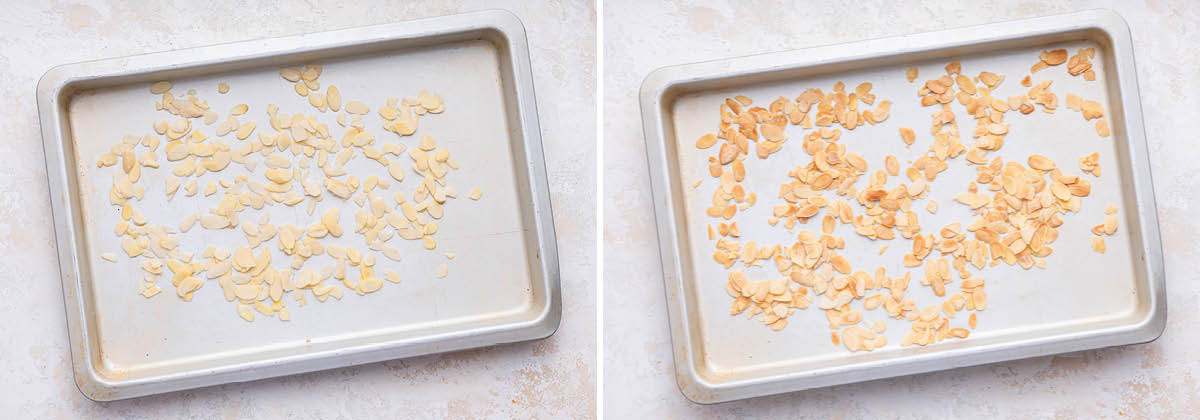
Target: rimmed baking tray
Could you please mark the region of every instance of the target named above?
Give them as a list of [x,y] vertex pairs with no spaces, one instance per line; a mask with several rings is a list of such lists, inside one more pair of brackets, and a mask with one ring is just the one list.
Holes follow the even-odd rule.
[[[1161,247],[1129,31],[1122,19],[1110,10],[1084,12],[662,68],[645,78],[640,98],[678,383],[684,395],[695,402],[710,403],[1035,356],[1150,341],[1159,336],[1165,324],[1166,308]],[[988,281],[989,308],[979,313],[979,326],[967,340],[948,340],[931,346],[898,347],[908,324],[867,310],[868,320],[885,319],[889,345],[872,352],[849,352],[831,342],[823,312],[812,307],[790,316],[787,329],[777,332],[743,316],[730,316],[725,283],[728,272],[712,260],[713,247],[705,228],[715,220],[704,213],[718,184],[707,173],[708,150],[697,150],[696,139],[717,129],[718,105],[728,97],[743,94],[763,106],[780,96],[793,97],[810,88],[829,90],[839,80],[851,87],[872,81],[876,98],[895,101],[889,120],[842,133],[841,142],[879,169],[888,153],[909,162],[927,150],[931,138],[927,130],[933,108],[922,108],[915,93],[918,86],[905,80],[906,67],[918,66],[922,81],[944,73],[946,62],[959,60],[967,76],[986,71],[1007,75],[993,96],[1019,95],[1029,89],[1018,84],[1044,49],[1053,48],[1096,48],[1096,82],[1067,76],[1064,65],[1036,73],[1033,80],[1051,79],[1060,101],[1068,92],[1101,102],[1108,113],[1112,136],[1100,139],[1092,122],[1061,106],[1056,114],[1017,115],[999,157],[1020,161],[1032,153],[1046,154],[1068,173],[1080,173],[1077,158],[1098,150],[1104,175],[1092,181],[1092,191],[1079,214],[1068,214],[1046,269],[1027,270],[1002,264],[979,273]],[[811,159],[794,143],[765,160],[747,157],[746,187],[759,193],[759,203],[736,216],[743,241],[790,243],[786,229],[767,226],[775,194],[788,170]],[[931,185],[931,198],[942,204],[936,216],[920,210],[921,226],[935,229],[954,221],[968,221],[969,211],[952,200],[974,177],[974,170],[956,162]],[[909,240],[871,242],[842,225],[834,234],[846,238],[846,249],[838,251],[861,267],[885,266],[889,273],[904,273],[901,256],[911,245]],[[1109,238],[1105,255],[1091,251],[1088,228],[1102,221],[1107,204],[1120,206],[1120,232]],[[909,293],[922,307],[936,302],[927,287],[911,287]],[[909,149],[897,133],[900,126],[915,128],[919,140]],[[799,229],[820,232],[819,220]],[[746,274],[768,274],[774,269],[748,269]],[[966,137],[973,124],[968,120],[962,131]],[[955,103],[960,121],[966,113]]]
[[[110,400],[546,337],[556,330],[560,317],[558,260],[525,32],[519,19],[506,11],[485,11],[414,21],[220,45],[59,66],[47,72],[36,87],[76,382],[83,395],[95,400]],[[178,300],[169,284],[153,300],[137,295],[140,270],[130,259],[108,264],[99,255],[122,249],[111,229],[118,219],[108,200],[109,168],[96,168],[95,159],[126,134],[152,134],[152,123],[168,115],[153,108],[156,97],[146,90],[153,81],[172,80],[177,94],[192,88],[219,113],[240,102],[252,105],[243,119],[269,129],[265,108],[270,102],[286,113],[318,113],[278,75],[283,66],[322,64],[321,83],[338,85],[344,101],[359,100],[376,109],[389,97],[411,97],[424,88],[443,96],[447,111],[422,118],[417,136],[403,138],[382,130],[374,111],[363,118],[382,142],[401,142],[412,148],[424,132],[452,151],[462,169],[446,176],[461,191],[457,205],[446,205],[436,253],[401,245],[402,263],[380,258],[378,270],[394,269],[403,280],[364,297],[350,293],[340,300],[294,306],[289,323],[262,316],[251,324],[240,319],[215,285],[200,289],[191,303]],[[168,203],[162,191],[164,171],[146,171],[142,178],[148,194],[139,204],[152,224],[173,224],[189,202],[182,194]],[[236,232],[207,231],[203,242],[245,245]],[[286,223],[303,210],[279,205],[268,208],[274,223]],[[350,201],[324,200],[319,211],[338,204],[357,210]],[[477,203],[465,199],[472,186],[485,192]],[[435,278],[435,266],[449,265],[447,278]],[[332,112],[318,118],[339,131]],[[232,86],[229,95],[217,94],[218,81]],[[443,251],[457,254],[453,261],[441,256]],[[343,245],[366,246],[349,239]],[[186,235],[180,247],[190,247]]]

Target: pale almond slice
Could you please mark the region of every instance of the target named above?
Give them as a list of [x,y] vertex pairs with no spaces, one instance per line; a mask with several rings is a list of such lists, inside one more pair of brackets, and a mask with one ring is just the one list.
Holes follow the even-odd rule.
[[[391,162],[387,167],[388,174],[394,179],[398,182],[402,182],[404,179],[404,170],[399,162]],[[475,197],[471,199],[478,199]]]
[[248,322],[254,322],[254,311],[251,305],[239,302],[237,308],[237,312],[239,316],[243,319]]
[[1104,234],[1111,235],[1117,232],[1118,226],[1118,217],[1114,214],[1108,214],[1105,219],[1104,224]]
[[364,115],[369,113],[369,107],[363,103],[358,101],[352,101],[345,104],[345,111],[351,114]]
[[325,108],[326,106],[325,96],[322,94],[317,92],[313,92],[307,95],[308,100],[311,106],[321,109]]
[[159,81],[154,83],[150,87],[150,92],[153,94],[163,94],[169,91],[172,87],[172,83],[168,81]]
[[144,287],[139,293],[146,298],[150,298],[162,292],[162,290],[158,285],[149,284]]
[[280,76],[286,80],[290,82],[299,82],[301,79],[301,75],[300,71],[294,68],[284,68],[280,70]]
[[240,140],[244,140],[249,137],[254,130],[255,126],[254,122],[249,121],[244,123],[238,127],[235,136]]
[[325,101],[331,111],[338,112],[341,107],[342,99],[340,94],[340,90],[333,85],[328,85],[325,96]]

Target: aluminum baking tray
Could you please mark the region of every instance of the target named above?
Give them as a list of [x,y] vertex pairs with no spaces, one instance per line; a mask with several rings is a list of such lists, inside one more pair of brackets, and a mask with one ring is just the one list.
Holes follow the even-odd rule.
[[[1164,328],[1166,311],[1161,247],[1129,31],[1122,19],[1112,12],[1099,10],[662,68],[645,78],[640,96],[678,383],[685,397],[700,403],[711,403],[944,369],[1155,340]],[[1041,112],[1010,118],[1012,129],[999,155],[1009,161],[1042,152],[1070,173],[1079,173],[1077,158],[1099,150],[1104,175],[1091,181],[1093,190],[1078,214],[1068,214],[1046,269],[1027,270],[1002,264],[979,273],[988,280],[988,309],[979,313],[979,326],[967,340],[947,340],[935,345],[899,347],[908,324],[871,310],[864,313],[868,320],[886,319],[889,345],[872,352],[850,352],[832,343],[823,313],[813,308],[792,314],[787,328],[776,333],[755,320],[728,315],[730,300],[724,288],[728,272],[712,261],[713,243],[707,239],[707,208],[717,184],[707,173],[708,150],[698,150],[693,143],[702,135],[717,130],[718,106],[726,97],[744,94],[763,106],[780,96],[793,97],[809,87],[829,91],[837,80],[851,86],[872,81],[877,98],[895,101],[888,121],[844,132],[840,141],[878,168],[889,153],[907,162],[927,150],[931,138],[927,129],[934,108],[922,108],[915,94],[918,86],[905,80],[906,67],[919,66],[921,81],[937,77],[950,60],[960,60],[965,75],[987,70],[1008,76],[994,96],[1018,95],[1029,89],[1018,84],[1043,49],[1096,47],[1096,82],[1066,75],[1065,65],[1036,73],[1034,80],[1053,79],[1052,90],[1062,99],[1068,91],[1101,102],[1108,113],[1113,135],[1104,139],[1076,112],[1060,107],[1054,116]],[[787,230],[766,225],[780,184],[790,169],[812,159],[794,144],[764,160],[748,157],[745,186],[759,194],[759,203],[738,215],[742,241],[758,239],[759,243],[791,243]],[[970,211],[952,200],[974,177],[974,169],[953,161],[931,186],[932,195],[942,206],[935,216],[920,210],[921,225],[936,229],[953,221],[966,221]],[[844,254],[859,267],[886,266],[889,273],[904,273],[900,258],[912,245],[908,240],[874,242],[855,234],[849,226],[839,226],[834,234],[846,238]],[[1091,251],[1089,227],[1101,222],[1108,203],[1119,205],[1120,231],[1109,239],[1106,255]],[[922,306],[932,303],[933,293],[914,282],[908,293]],[[918,142],[907,149],[896,134],[900,126],[915,128]],[[973,125],[960,105],[954,104],[966,140]],[[770,275],[775,268],[750,269],[746,273]],[[799,229],[820,232],[819,220]],[[881,245],[892,246],[879,256]]]
[[[104,401],[547,337],[555,331],[560,320],[559,267],[525,31],[519,19],[506,11],[485,11],[413,21],[227,44],[59,66],[47,72],[36,87],[76,384],[87,398]],[[380,257],[378,272],[393,268],[404,280],[363,297],[350,292],[340,300],[294,305],[290,323],[262,316],[254,323],[243,322],[215,284],[200,289],[191,303],[179,300],[168,282],[163,293],[148,300],[137,294],[140,269],[126,258],[115,264],[100,260],[101,252],[122,253],[111,228],[118,219],[107,199],[111,173],[96,168],[95,159],[126,134],[152,134],[152,123],[168,115],[154,111],[149,85],[158,80],[173,80],[176,94],[192,88],[222,115],[236,103],[250,103],[251,112],[241,117],[269,130],[265,104],[279,104],[281,113],[318,113],[279,76],[279,68],[307,64],[323,64],[320,82],[338,86],[344,101],[360,100],[373,108],[363,121],[381,142],[399,141],[412,149],[423,132],[451,150],[462,169],[447,176],[460,191],[459,202],[446,206],[435,253],[423,250],[418,241],[397,245],[404,253],[401,263]],[[422,88],[444,96],[447,112],[423,117],[416,136],[402,137],[383,131],[375,111],[389,97],[412,97]],[[167,203],[162,188],[166,172],[146,170],[142,178],[148,194],[139,205],[152,223],[175,224],[189,202],[181,194]],[[278,205],[266,208],[275,223],[284,223],[304,210]],[[205,233],[202,241],[244,246],[233,231]],[[317,210],[344,205],[342,224],[355,209],[352,202],[326,199]],[[479,201],[466,200],[466,192],[477,185],[485,192]],[[339,240],[364,249],[361,236],[346,234]],[[366,165],[349,171],[374,171],[388,179],[382,165]],[[435,266],[444,262],[450,267],[447,278],[435,278]],[[340,134],[331,111],[318,117]],[[232,92],[218,95],[218,82],[228,82]],[[441,255],[444,251],[458,254],[452,262]]]

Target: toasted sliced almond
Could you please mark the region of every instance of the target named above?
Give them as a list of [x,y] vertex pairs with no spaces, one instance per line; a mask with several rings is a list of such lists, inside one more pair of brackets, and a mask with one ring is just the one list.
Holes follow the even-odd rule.
[[1040,59],[1049,65],[1053,66],[1061,64],[1067,61],[1068,55],[1067,51],[1064,49],[1055,49],[1057,50],[1043,51],[1040,56]]
[[906,145],[912,145],[915,140],[915,133],[913,129],[909,128],[902,127],[898,130],[902,139]]
[[1034,154],[1030,155],[1027,162],[1031,168],[1044,171],[1048,171],[1054,169],[1056,166],[1056,164],[1048,158],[1042,155]]
[[1096,131],[1099,136],[1104,137],[1109,137],[1110,133],[1109,127],[1106,120],[1104,118],[1100,118],[1095,124]]

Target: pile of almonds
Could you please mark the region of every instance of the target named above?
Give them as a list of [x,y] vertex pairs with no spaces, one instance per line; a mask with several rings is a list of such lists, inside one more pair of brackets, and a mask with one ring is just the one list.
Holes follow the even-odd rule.
[[[861,84],[850,94],[839,81],[830,94],[811,88],[793,100],[778,97],[768,108],[754,107],[752,99],[737,95],[721,104],[718,131],[701,136],[695,145],[701,150],[720,145],[709,161],[709,174],[721,181],[705,214],[724,221],[708,226],[709,240],[715,240],[714,261],[729,270],[726,291],[733,299],[730,314],[748,313],[776,331],[787,327],[787,317],[814,304],[825,312],[832,334],[830,339],[852,351],[877,349],[887,344],[883,320],[868,322],[864,313],[882,308],[887,316],[912,322],[900,345],[928,345],[950,338],[967,338],[978,323],[976,312],[987,309],[985,281],[972,273],[1000,264],[1044,268],[1063,221],[1060,214],[1080,211],[1082,199],[1091,193],[1091,182],[1081,176],[1064,173],[1052,159],[1033,153],[1021,163],[987,155],[1001,149],[1011,126],[1004,120],[1008,110],[1030,115],[1038,106],[1051,115],[1058,106],[1058,96],[1050,90],[1050,80],[1033,84],[1028,76],[1021,84],[1031,89],[1025,94],[1002,99],[990,95],[1005,81],[1005,76],[984,71],[974,78],[964,75],[959,61],[945,65],[946,74],[924,82],[917,91],[922,106],[938,106],[932,116],[930,149],[902,170],[898,158],[886,155],[883,168],[871,172],[868,162],[839,141],[845,130],[886,120],[891,102],[884,100],[873,111],[858,108],[876,102],[869,83]],[[783,148],[789,123],[807,132],[800,147],[810,159],[788,172],[767,223],[795,233],[797,241],[790,244],[761,244],[742,240],[736,215],[757,202],[757,195],[743,184],[752,147],[758,159],[766,159]],[[904,268],[925,267],[919,281],[941,299],[938,304],[921,307],[906,295],[912,272],[889,276],[883,266],[869,272],[855,268],[839,251],[845,248],[844,238],[833,234],[838,223],[851,225],[856,234],[874,240],[912,239],[912,251],[903,255]],[[974,220],[947,224],[931,234],[924,234],[912,204],[927,197],[933,182],[954,158],[964,155],[977,174],[954,200],[972,210]],[[1068,93],[1067,107],[1082,112],[1087,120],[1104,116],[1100,104]],[[1116,207],[1110,206],[1105,224],[1094,227],[1093,248],[1103,253],[1103,237],[1116,232]],[[956,101],[975,122],[971,141],[963,142],[953,105]],[[1093,74],[1088,60],[1095,54],[1081,49],[1068,66],[1072,75]],[[742,268],[764,266],[769,259],[781,277],[758,280],[747,277]],[[1045,52],[1035,70],[1068,62],[1065,49]],[[1099,178],[1098,152],[1080,159],[1081,170]],[[821,233],[795,229],[814,218],[821,219]],[[909,147],[918,139],[912,128],[900,128],[901,137]],[[965,328],[950,325],[962,311],[969,311]],[[915,66],[905,75],[911,83],[919,77]],[[929,199],[925,210],[935,214],[938,204]],[[859,177],[868,176],[866,187],[857,186]],[[1101,136],[1108,136],[1106,125],[1096,127]],[[889,187],[890,177],[905,177]],[[843,199],[827,197],[829,191]]]
[[[319,121],[317,114],[283,114],[275,103],[266,106],[271,131],[256,130],[255,122],[238,120],[251,109],[246,103],[232,107],[224,120],[190,89],[185,97],[174,96],[170,81],[152,83],[150,92],[161,97],[155,108],[177,118],[154,123],[155,134],[126,136],[98,159],[97,167],[117,167],[109,193],[110,203],[120,208],[121,218],[114,229],[125,255],[143,268],[140,291],[147,299],[161,292],[156,280],[168,270],[177,295],[187,302],[210,280],[216,280],[227,301],[236,302],[238,316],[252,322],[256,313],[291,320],[284,298],[288,294],[303,307],[309,291],[316,300],[341,299],[344,289],[363,295],[380,290],[383,280],[400,283],[399,273],[389,270],[376,274],[377,254],[399,262],[403,252],[388,242],[394,237],[421,242],[426,250],[437,248],[435,237],[446,206],[458,193],[447,182],[447,175],[459,167],[447,148],[438,147],[433,137],[423,133],[414,149],[394,140],[382,141],[367,129],[363,118],[371,109],[360,101],[343,102],[340,91],[333,84],[320,93],[321,66],[308,65],[303,68],[284,68],[279,73],[319,113],[334,112],[343,131],[339,141],[329,126]],[[145,196],[141,171],[159,169],[158,146],[163,143],[169,174],[164,174],[166,200],[173,200],[182,185],[185,197],[199,201],[212,196],[207,212],[183,215],[177,225],[153,224],[136,206]],[[442,97],[423,91],[414,98],[391,98],[379,110],[384,129],[403,137],[416,134],[419,117],[444,112]],[[240,229],[247,244],[211,245],[197,253],[182,245],[199,245],[181,238],[197,224],[204,230]],[[322,243],[326,238],[340,238],[350,230],[342,228],[341,213],[349,202],[355,204],[353,233],[362,237],[362,248]],[[305,202],[309,220],[274,224],[263,208],[279,205],[295,206]],[[381,176],[349,174],[344,166],[360,155],[378,164]],[[245,171],[200,185],[198,178],[207,173],[223,173],[232,164],[242,165]],[[397,190],[389,196],[383,192],[403,183],[410,168],[418,177],[410,194]],[[335,263],[312,268],[309,259],[321,255],[329,255]],[[318,203],[332,196],[337,205],[319,215],[315,214]],[[273,262],[271,248],[276,248],[291,261]],[[112,263],[120,260],[115,253],[102,253],[101,258]],[[449,269],[441,263],[434,274],[445,278]],[[475,187],[468,197],[479,201],[483,191]],[[228,83],[217,85],[221,95],[230,92]],[[201,129],[216,124],[210,135]]]

